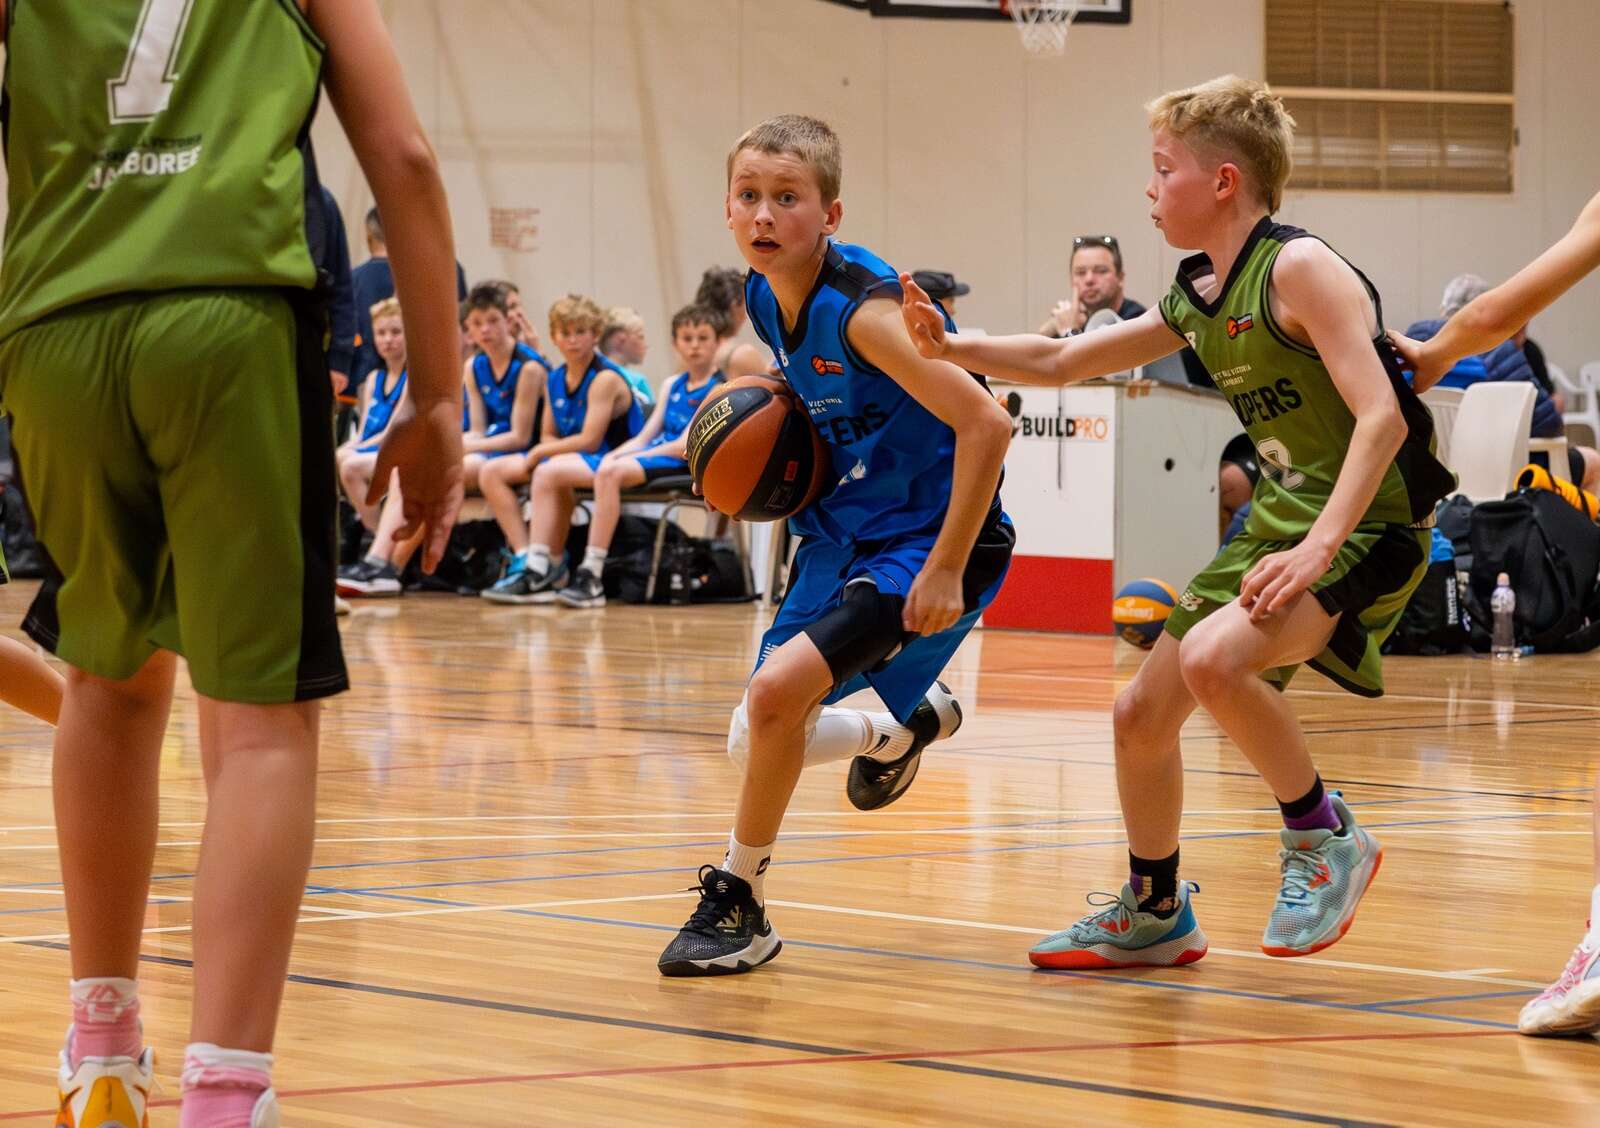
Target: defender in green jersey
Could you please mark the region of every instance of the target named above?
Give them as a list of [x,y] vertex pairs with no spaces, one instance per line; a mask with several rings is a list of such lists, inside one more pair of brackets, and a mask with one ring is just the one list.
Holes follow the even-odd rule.
[[1038,966],[1077,968],[1177,965],[1201,958],[1207,947],[1177,868],[1182,786],[1179,730],[1193,709],[1203,705],[1263,775],[1283,810],[1280,888],[1261,946],[1269,955],[1292,956],[1318,951],[1343,936],[1382,857],[1377,843],[1316,773],[1296,719],[1277,689],[1304,662],[1355,694],[1382,694],[1380,649],[1425,569],[1433,509],[1455,482],[1435,457],[1431,416],[1407,386],[1383,331],[1378,296],[1364,276],[1319,240],[1271,221],[1288,176],[1293,120],[1264,85],[1229,76],[1151,102],[1153,174],[1147,189],[1154,221],[1172,245],[1203,250],[1182,263],[1174,288],[1157,311],[1065,342],[1036,337],[969,338],[946,334],[935,308],[907,277],[904,314],[925,355],[946,357],[972,370],[1028,383],[1061,384],[1146,364],[1190,344],[1245,426],[1263,467],[1246,528],[1185,590],[1149,658],[1115,705],[1115,733],[1121,801],[1131,849],[1129,883],[1095,912],[1036,946],[1029,956]]
[[71,666],[54,772],[62,871],[71,936],[73,1024],[61,1056],[58,1128],[146,1127],[152,1053],[142,1045],[136,977],[156,834],[158,765],[178,654],[185,656],[198,697],[209,806],[194,901],[195,1000],[181,1126],[278,1125],[269,1054],[312,843],[319,700],[347,686],[333,609],[335,491],[323,301],[307,220],[321,202],[307,136],[324,78],[387,220],[413,348],[412,400],[391,425],[375,473],[382,483],[399,470],[410,527],[429,526],[435,562],[461,496],[452,245],[442,186],[373,0],[4,0],[4,119],[9,201],[0,274],[0,392],[43,545],[56,572],[43,586],[24,627]]

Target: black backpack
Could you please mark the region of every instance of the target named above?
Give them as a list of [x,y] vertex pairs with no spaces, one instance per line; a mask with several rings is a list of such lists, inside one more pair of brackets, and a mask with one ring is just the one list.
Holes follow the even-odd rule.
[[1466,601],[1473,647],[1481,652],[1489,649],[1492,625],[1490,602],[1500,572],[1507,574],[1516,597],[1514,619],[1517,644],[1530,645],[1538,652],[1583,652],[1600,644],[1600,527],[1552,491],[1522,488],[1503,500],[1481,502],[1472,510],[1470,532],[1472,557]]

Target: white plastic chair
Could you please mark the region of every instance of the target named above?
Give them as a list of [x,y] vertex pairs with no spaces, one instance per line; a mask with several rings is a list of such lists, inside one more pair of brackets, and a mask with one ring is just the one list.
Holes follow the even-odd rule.
[[[1448,465],[1459,477],[1459,492],[1474,502],[1502,499],[1512,487],[1516,476],[1528,462],[1529,433],[1536,394],[1534,384],[1521,381],[1475,383],[1464,391],[1451,433]],[[1561,459],[1565,476],[1565,456]]]
[[1600,361],[1592,361],[1581,366],[1575,380],[1555,365],[1550,366],[1552,380],[1561,390],[1565,400],[1564,423],[1568,425],[1582,425],[1588,427],[1591,446],[1600,440]]
[[1450,441],[1465,390],[1459,388],[1435,386],[1422,393],[1419,397],[1428,408],[1433,418],[1436,438],[1437,456],[1446,466],[1452,466]]

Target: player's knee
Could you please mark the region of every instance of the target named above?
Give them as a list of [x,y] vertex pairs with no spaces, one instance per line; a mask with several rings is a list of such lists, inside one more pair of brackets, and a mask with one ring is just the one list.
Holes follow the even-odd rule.
[[749,724],[746,706],[746,700],[742,698],[740,702],[732,712],[727,740],[727,751],[730,759],[742,772],[745,768],[748,760],[750,744],[749,737]]
[[1237,682],[1237,678],[1245,673],[1231,654],[1232,649],[1218,631],[1193,630],[1183,639],[1179,649],[1179,666],[1185,685],[1196,698],[1203,701],[1229,691]]
[[1125,687],[1117,696],[1113,706],[1113,727],[1115,743],[1120,756],[1129,749],[1135,750],[1164,745],[1168,738],[1169,724],[1163,702],[1157,700],[1138,683]]
[[789,724],[802,715],[809,703],[803,701],[777,668],[768,664],[756,672],[748,686],[743,704],[749,729],[757,732]]

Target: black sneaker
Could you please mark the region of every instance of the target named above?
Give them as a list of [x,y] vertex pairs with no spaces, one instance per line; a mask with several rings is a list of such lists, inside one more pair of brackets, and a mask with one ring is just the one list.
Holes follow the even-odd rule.
[[564,562],[555,562],[542,572],[528,568],[507,577],[481,593],[481,597],[492,602],[511,604],[549,603],[555,601],[559,584],[566,579],[568,571]]
[[580,567],[575,573],[570,583],[557,592],[557,598],[565,606],[583,609],[604,607],[607,601],[601,577],[590,569]]
[[337,593],[347,596],[374,597],[395,597],[401,593],[399,573],[390,562],[380,563],[369,558],[340,569],[336,581]]
[[867,754],[856,756],[852,761],[847,780],[847,796],[855,807],[862,810],[874,810],[888,805],[898,799],[909,788],[919,769],[922,752],[929,743],[953,736],[962,724],[962,712],[958,701],[943,682],[936,682],[916,708],[907,724],[913,735],[912,743],[904,754],[892,761],[880,761]]
[[744,973],[774,958],[783,946],[747,881],[707,864],[698,873],[701,898],[697,909],[657,960],[661,975],[671,977],[711,976]]

